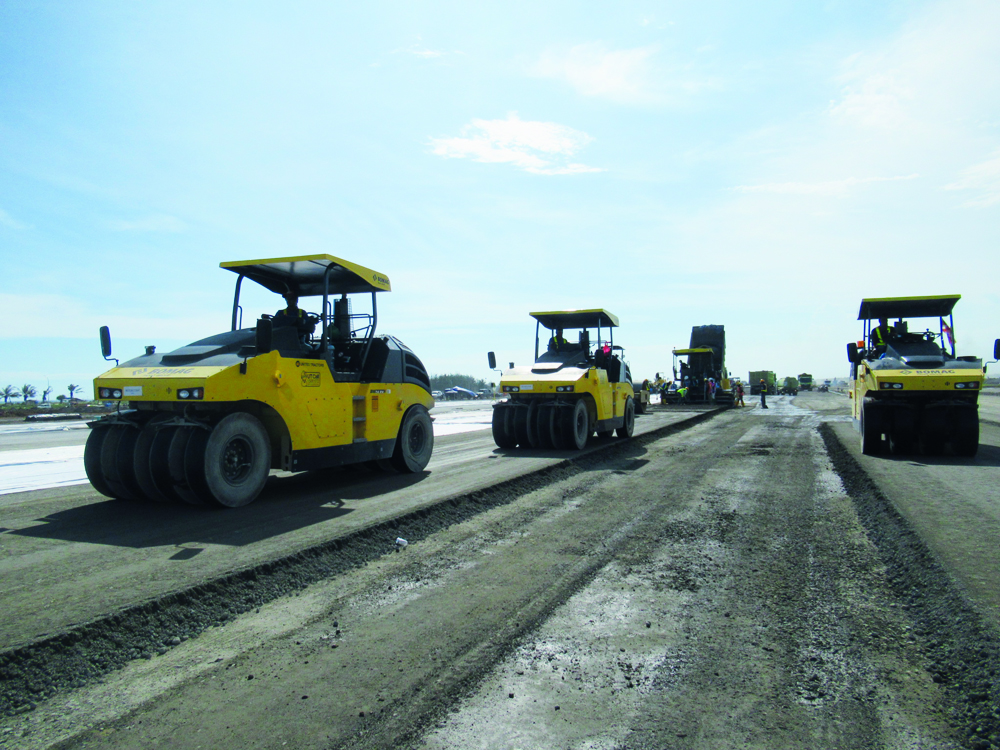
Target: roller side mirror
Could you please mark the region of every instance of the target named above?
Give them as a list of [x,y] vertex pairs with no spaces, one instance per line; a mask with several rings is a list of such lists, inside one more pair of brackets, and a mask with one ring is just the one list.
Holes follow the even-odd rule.
[[1000,339],[996,339],[994,345],[993,356],[994,360],[1000,360]]
[[[488,360],[489,366],[491,370],[496,370],[496,360],[495,353],[491,351],[492,352],[488,352]],[[1000,341],[998,341],[998,345],[1000,345]]]
[[860,361],[861,357],[859,348],[857,344],[853,342],[847,344],[847,351],[849,362],[856,365]]
[[112,350],[109,326],[103,326],[99,329],[102,354],[105,359],[109,359],[111,356]]
[[263,354],[272,351],[272,341],[273,325],[271,319],[261,318],[257,324],[255,338],[255,343],[257,354]]

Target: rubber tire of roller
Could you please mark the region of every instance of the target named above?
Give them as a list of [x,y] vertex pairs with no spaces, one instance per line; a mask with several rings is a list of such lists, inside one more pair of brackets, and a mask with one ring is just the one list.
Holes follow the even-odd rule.
[[540,402],[536,414],[536,434],[538,438],[538,445],[540,449],[551,450],[554,446],[551,434],[551,427],[552,415],[556,409],[554,403]]
[[581,450],[585,447],[590,434],[589,417],[587,413],[586,403],[582,398],[574,403],[573,408],[566,411],[563,427],[563,434],[567,441],[569,450]]
[[172,502],[183,502],[174,487],[169,468],[169,448],[178,429],[175,425],[162,428],[156,432],[150,447],[149,468],[151,482],[161,494]]
[[528,444],[533,449],[540,448],[538,415],[539,409],[539,403],[536,399],[529,402],[526,419],[526,432]]
[[171,440],[168,452],[168,465],[173,491],[184,503],[192,505],[203,505],[201,498],[188,487],[185,469],[185,455],[187,445],[195,431],[200,428],[182,426],[178,427]]
[[495,444],[502,449],[511,449],[516,447],[517,441],[513,433],[511,415],[511,408],[506,404],[499,404],[493,407],[492,424],[492,432]]
[[101,468],[104,478],[114,497],[130,501],[137,501],[142,499],[141,491],[135,479],[132,469],[135,443],[139,432],[135,427],[123,425],[114,425],[101,446]]
[[527,422],[528,406],[520,406],[512,407],[513,411],[513,415],[514,435],[519,446],[523,448],[529,447],[527,431]]
[[410,407],[404,416],[391,460],[396,470],[402,473],[419,473],[425,469],[432,455],[434,438],[431,421],[426,409],[420,404]]
[[144,425],[137,438],[133,458],[133,472],[137,483],[146,499],[157,502],[171,502],[171,497],[161,491],[158,485],[153,479],[151,471],[151,452],[157,432],[155,420]]
[[112,428],[105,426],[92,428],[85,445],[84,458],[84,465],[86,474],[90,482],[96,491],[108,497],[114,497],[113,491],[106,481],[101,466],[101,451],[103,443]]
[[253,502],[261,492],[269,476],[271,461],[270,441],[263,425],[252,414],[236,413],[227,416],[216,425],[208,437],[204,453],[204,476],[207,490],[213,501],[224,507],[241,507]]
[[623,426],[616,429],[616,433],[618,437],[627,439],[632,437],[634,431],[635,419],[635,408],[633,398],[627,397],[624,414],[624,422]]
[[882,453],[881,429],[881,419],[877,409],[862,404],[860,417],[861,439],[861,453],[868,455],[878,455]]

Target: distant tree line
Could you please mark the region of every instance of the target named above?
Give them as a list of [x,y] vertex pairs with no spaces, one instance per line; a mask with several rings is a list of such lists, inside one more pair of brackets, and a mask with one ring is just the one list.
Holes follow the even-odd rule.
[[[22,398],[25,403],[36,396],[38,392],[34,386],[30,384],[24,384],[18,389],[11,385],[5,386],[0,392],[4,404],[8,404],[11,399]],[[71,384],[66,388],[69,392],[68,399],[73,399],[76,392],[82,390],[79,385]],[[53,389],[51,386],[47,386],[42,392],[42,401],[46,402]],[[67,397],[60,394],[56,399],[60,401],[65,400]]]
[[483,389],[489,388],[489,382],[481,379],[477,379],[471,376],[458,374],[431,375],[431,389],[442,391],[453,386],[457,386],[477,392]]

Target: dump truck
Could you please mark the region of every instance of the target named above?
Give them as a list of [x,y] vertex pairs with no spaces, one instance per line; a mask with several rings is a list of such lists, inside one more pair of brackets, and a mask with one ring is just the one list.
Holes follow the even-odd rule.
[[798,387],[800,390],[809,391],[813,390],[814,379],[812,375],[807,373],[802,373],[798,375]]
[[[376,296],[391,290],[387,275],[326,254],[223,262],[220,267],[237,275],[230,330],[192,343],[168,353],[158,353],[152,345],[142,355],[115,366],[94,380],[95,398],[120,405],[116,412],[92,423],[84,454],[86,473],[97,492],[125,500],[175,501],[236,507],[250,503],[258,496],[272,469],[297,472],[358,463],[409,473],[423,472],[433,451],[430,380],[421,360],[399,338],[376,334]],[[288,307],[273,317],[264,313],[251,327],[242,327],[241,285],[247,279],[276,294],[321,300],[320,312],[313,314]],[[105,359],[112,359],[110,330],[101,328],[101,344]],[[370,309],[359,312],[351,306],[356,294],[370,297]]]
[[[502,372],[499,384],[503,400],[493,405],[492,432],[495,443],[500,449],[529,448],[582,450],[592,435],[609,436],[615,433],[621,438],[630,438],[633,434],[636,409],[631,375],[622,347],[613,343],[613,329],[619,326],[619,319],[603,308],[529,313],[536,323],[534,364],[527,366],[516,366]],[[490,369],[496,369],[495,352],[488,352]],[[575,340],[566,339],[567,332],[576,333]]]
[[[860,433],[862,453],[876,455],[888,449],[892,454],[903,455],[917,452],[935,456],[949,450],[956,455],[971,457],[977,453],[979,440],[978,400],[985,378],[985,367],[981,357],[956,355],[953,310],[961,295],[916,296],[862,299],[857,319],[863,323],[861,340],[847,344],[848,358],[851,364],[849,391],[855,424]],[[994,359],[1000,356],[999,339],[994,346]],[[909,326],[919,321],[912,331]]]
[[[674,378],[678,386],[687,388],[686,401],[690,403],[709,403],[709,381],[714,380],[716,387],[714,398],[714,403],[725,406],[732,406],[734,402],[730,379],[725,363],[725,330],[723,325],[703,325],[693,327],[688,348],[672,349]],[[667,395],[667,403],[675,402],[679,399],[674,392]]]
[[787,376],[783,380],[778,392],[781,395],[797,395],[799,388],[799,382],[797,378],[791,376]]
[[749,376],[750,396],[759,395],[761,391],[761,380],[765,382],[767,395],[776,395],[777,391],[776,382],[777,381],[776,374],[772,371],[750,371]]

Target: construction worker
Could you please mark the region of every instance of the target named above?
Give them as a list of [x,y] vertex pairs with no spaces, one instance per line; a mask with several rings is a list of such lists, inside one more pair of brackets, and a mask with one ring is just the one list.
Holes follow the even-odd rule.
[[677,393],[679,397],[679,403],[686,402],[687,398],[688,390],[688,386],[683,385],[677,389]]
[[555,352],[564,348],[567,343],[563,335],[563,329],[556,329],[554,333],[550,338],[548,345],[548,352]]
[[286,308],[278,311],[273,318],[272,324],[275,328],[285,326],[294,326],[302,336],[307,336],[315,332],[315,322],[307,317],[307,313],[298,307],[298,296],[290,292],[282,295],[286,303]]
[[760,387],[761,409],[767,409],[768,407],[766,403],[767,385],[765,379],[760,379]]
[[736,405],[741,407],[745,406],[744,399],[744,388],[742,382],[736,384]]
[[869,338],[869,346],[878,353],[884,353],[887,345],[890,340],[891,331],[888,325],[888,321],[886,317],[879,318],[879,325],[871,330]]

